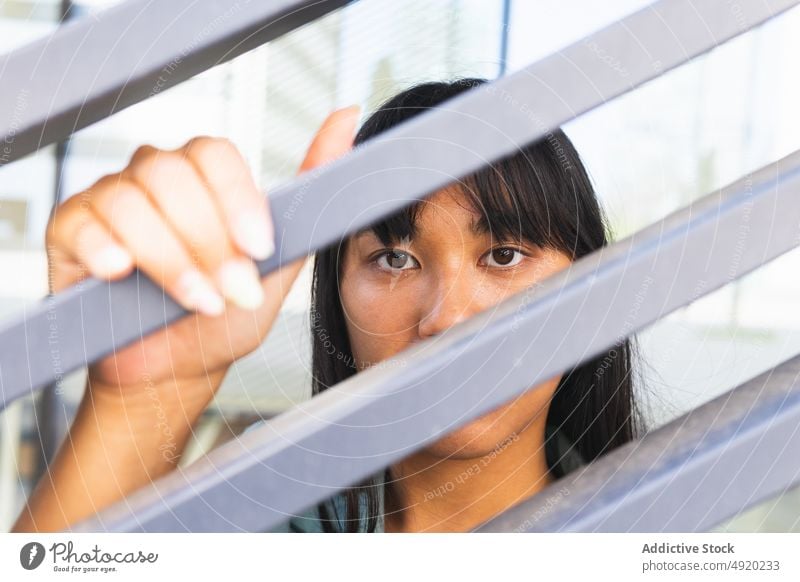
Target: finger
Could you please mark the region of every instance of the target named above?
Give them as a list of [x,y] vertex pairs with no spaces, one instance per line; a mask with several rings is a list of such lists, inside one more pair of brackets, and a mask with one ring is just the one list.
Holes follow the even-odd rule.
[[299,170],[299,174],[334,160],[346,153],[352,146],[354,136],[360,113],[360,108],[357,104],[331,112],[325,120],[313,139]]
[[162,213],[165,221],[170,224],[188,250],[195,266],[209,274],[226,297],[242,308],[255,309],[262,303],[263,295],[259,273],[253,262],[236,247],[227,230],[214,197],[194,165],[186,159],[182,151],[166,151],[147,146],[138,149],[124,173],[136,182],[147,194]]
[[[307,171],[338,158],[351,149],[360,112],[360,108],[357,104],[334,111],[325,119],[315,135],[298,170],[298,174],[302,174]],[[277,292],[281,297],[285,297],[305,264],[307,256],[283,266],[278,272],[267,278],[265,282],[265,287],[274,287],[267,292]]]
[[264,194],[260,191],[244,158],[236,147],[229,140],[204,136],[199,136],[191,140],[181,148],[187,159],[191,161],[206,183],[214,201],[217,205],[228,226],[231,236],[241,250],[257,260],[263,260],[272,255],[275,249],[274,238],[274,227]]
[[[298,172],[300,174],[336,159],[351,149],[360,112],[359,106],[353,105],[336,111],[328,115],[313,138]],[[305,265],[307,256],[281,267],[278,272],[271,275],[265,279],[265,290],[271,294],[275,293],[282,297],[287,295],[292,285]]]
[[116,279],[128,274],[134,266],[133,259],[121,244],[111,236],[107,229],[102,226],[84,198],[85,192],[72,197],[54,209],[46,230],[46,245],[49,263],[55,266],[52,276],[52,291],[56,292],[66,286],[90,275],[103,279]]
[[196,309],[210,315],[218,315],[224,311],[224,302],[207,275],[195,267],[187,250],[173,230],[137,183],[124,178],[118,174],[100,178],[97,194],[90,199],[90,205],[95,214],[115,238],[121,241],[133,258],[138,268],[166,291],[187,309]]
[[127,275],[131,272],[134,266],[134,260],[128,251],[115,240],[108,230],[102,226],[98,220],[92,220],[83,225],[78,232],[75,241],[76,256],[79,262],[86,265],[93,277],[115,280]]

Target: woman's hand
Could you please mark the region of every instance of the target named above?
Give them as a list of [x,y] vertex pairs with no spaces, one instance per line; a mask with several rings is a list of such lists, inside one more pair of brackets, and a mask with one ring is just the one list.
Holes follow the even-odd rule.
[[[90,188],[70,198],[55,210],[48,224],[46,237],[51,291],[56,293],[88,276],[111,280],[122,278],[138,267],[178,302],[194,313],[91,365],[89,371],[89,389],[117,392],[121,389],[168,381],[177,385],[204,386],[205,382],[182,382],[214,375],[220,380],[233,361],[257,348],[265,337],[306,258],[300,259],[261,279],[252,259],[265,259],[273,249],[274,234],[270,211],[241,154],[228,140],[198,136],[177,150],[167,151],[148,146],[139,148],[123,171],[103,177]],[[350,107],[333,112],[324,122],[311,144],[300,168],[301,173],[339,157],[351,149],[359,108]]]
[[[137,267],[181,303],[196,312],[90,366],[89,383],[65,442],[32,493],[11,531],[58,531],[95,513],[173,469],[181,456],[194,424],[212,398],[231,362],[256,348],[263,340],[306,259],[300,259],[259,280],[252,258],[265,256],[273,236],[269,211],[238,151],[224,139],[196,138],[174,152],[141,147],[123,172],[102,178],[89,190],[79,193],[56,209],[48,225],[47,242],[51,290],[56,293],[90,275],[111,280],[124,277]],[[317,133],[300,168],[301,173],[339,157],[351,147],[358,113],[355,107],[331,113]]]

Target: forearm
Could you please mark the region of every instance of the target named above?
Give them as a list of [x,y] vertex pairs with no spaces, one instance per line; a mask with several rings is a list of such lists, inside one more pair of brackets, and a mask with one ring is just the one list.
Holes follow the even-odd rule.
[[[112,389],[87,390],[80,404],[74,421],[66,438],[46,472],[36,486],[12,531],[60,531],[94,514],[175,468],[185,447],[195,422],[210,402],[224,375],[195,380],[209,385],[208,389],[189,389],[176,382],[157,385],[145,385],[116,392]],[[193,396],[180,398],[181,393]]]

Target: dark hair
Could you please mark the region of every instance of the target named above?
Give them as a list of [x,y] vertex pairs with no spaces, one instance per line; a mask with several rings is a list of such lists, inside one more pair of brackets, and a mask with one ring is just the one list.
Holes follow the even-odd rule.
[[[481,214],[489,230],[499,238],[521,238],[534,244],[559,250],[575,260],[608,244],[607,224],[586,171],[573,145],[561,130],[554,130],[541,139],[455,183]],[[554,477],[561,477],[570,469],[561,463],[565,452],[557,443],[569,442],[568,448],[579,453],[583,461],[590,461],[636,437],[641,429],[642,422],[634,400],[632,370],[632,342],[626,339],[608,351],[564,374],[551,401],[546,424],[555,434],[547,436],[545,446],[548,465]],[[345,239],[315,254],[311,300],[312,349],[312,394],[316,395],[356,373],[338,286],[341,262],[347,243]],[[486,81],[478,78],[464,78],[449,82],[427,82],[408,88],[387,101],[365,121],[354,139],[358,145],[413,116]],[[340,531],[338,524],[345,523],[344,531],[375,531],[379,513],[380,473],[343,491],[346,504],[341,517],[335,507],[324,502],[317,507],[324,531]],[[370,228],[386,246],[412,233],[421,201]],[[329,344],[335,345],[340,354],[333,358],[329,353]],[[391,484],[388,467],[383,475],[387,487]],[[559,433],[562,441],[552,437]]]

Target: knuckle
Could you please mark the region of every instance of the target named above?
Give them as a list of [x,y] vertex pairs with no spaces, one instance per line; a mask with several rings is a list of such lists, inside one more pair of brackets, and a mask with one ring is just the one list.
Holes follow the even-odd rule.
[[68,240],[80,225],[80,223],[92,219],[87,200],[88,196],[85,191],[72,196],[58,206],[51,212],[46,226],[45,241],[46,245],[55,244]]
[[187,154],[198,155],[212,147],[214,143],[215,138],[205,135],[202,135],[193,137],[187,141],[181,149],[185,151]]
[[114,191],[119,183],[124,178],[119,174],[107,174],[98,179],[87,191],[91,199],[96,199]]
[[217,138],[219,147],[221,151],[224,151],[230,154],[237,154],[238,156],[239,151],[237,147],[229,138],[225,137]]
[[180,154],[176,152],[161,150],[155,150],[155,153],[145,155],[130,165],[127,171],[128,175],[143,183],[158,183],[164,180],[170,179],[177,175],[185,161]]
[[57,224],[51,217],[46,227],[45,238],[45,247],[48,248],[56,246],[60,243],[62,237],[60,237],[62,224],[59,220]]
[[144,144],[137,147],[130,159],[129,166],[137,164],[151,159],[157,157],[161,150],[149,144]]
[[138,185],[129,179],[116,175],[110,175],[101,179],[102,184],[98,189],[95,196],[92,199],[92,203],[95,208],[105,216],[110,217],[118,208],[129,208],[134,205],[143,198],[144,193]]
[[203,135],[194,137],[187,142],[183,149],[188,153],[199,158],[206,159],[222,155],[229,155],[234,152],[238,154],[238,150],[231,140],[226,137],[217,137]]

